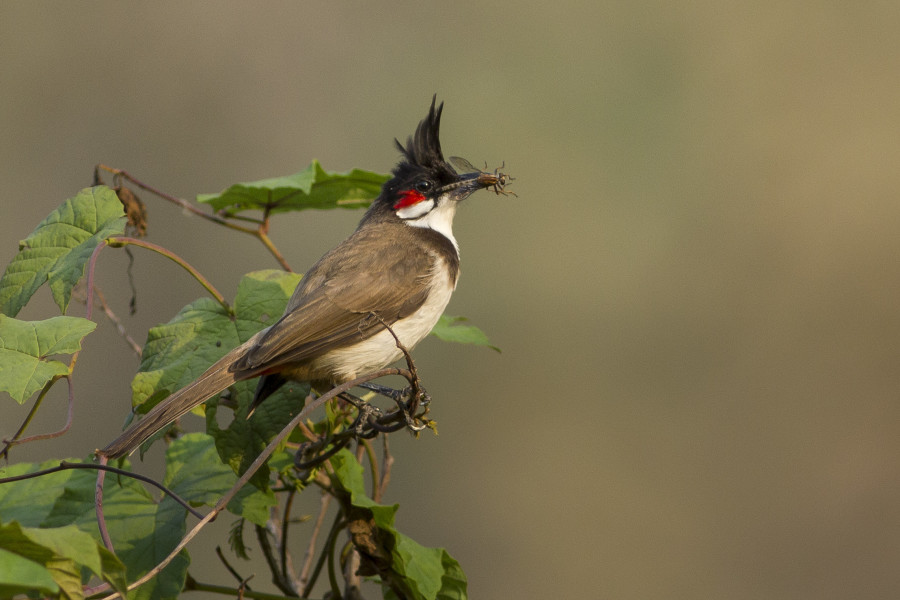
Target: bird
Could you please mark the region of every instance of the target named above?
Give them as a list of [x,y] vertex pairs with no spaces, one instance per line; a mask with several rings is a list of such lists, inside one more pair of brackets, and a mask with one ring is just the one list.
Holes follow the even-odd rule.
[[288,381],[307,382],[319,392],[382,368],[402,357],[395,335],[407,350],[412,348],[431,332],[455,291],[460,271],[459,248],[451,227],[459,203],[477,190],[496,186],[498,177],[482,172],[457,172],[443,156],[439,136],[443,102],[436,106],[434,96],[428,113],[404,144],[394,139],[401,156],[391,176],[349,237],[325,254],[303,275],[279,320],[229,352],[190,383],[168,396],[97,454],[112,459],[128,455],[159,430],[235,382],[259,377],[250,412]]

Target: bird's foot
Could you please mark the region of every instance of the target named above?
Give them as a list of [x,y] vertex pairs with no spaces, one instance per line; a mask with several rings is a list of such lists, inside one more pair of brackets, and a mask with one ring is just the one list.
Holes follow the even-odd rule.
[[379,420],[384,416],[381,409],[350,393],[344,391],[339,397],[354,406],[358,412],[357,416],[351,427],[357,437],[364,438],[370,438],[378,434],[377,428]]

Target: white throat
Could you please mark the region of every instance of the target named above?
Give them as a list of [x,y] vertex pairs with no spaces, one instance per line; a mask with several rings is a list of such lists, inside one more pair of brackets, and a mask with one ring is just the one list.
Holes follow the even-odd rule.
[[[442,234],[452,243],[459,255],[459,247],[452,231],[452,224],[455,214],[457,206],[457,202],[442,195],[437,201],[437,206],[420,217],[405,219],[405,223],[411,226],[425,228],[429,228]],[[403,219],[402,211],[398,211],[398,215]]]

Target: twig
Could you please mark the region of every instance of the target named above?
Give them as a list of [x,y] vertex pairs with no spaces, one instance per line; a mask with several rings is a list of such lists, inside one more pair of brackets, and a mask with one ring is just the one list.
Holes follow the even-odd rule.
[[198,518],[203,518],[204,515],[190,506],[187,502],[166,487],[150,478],[133,472],[103,464],[79,463],[74,463],[66,461],[61,461],[58,466],[21,475],[4,478],[0,478],[0,484],[29,479],[62,471],[79,469],[111,472],[147,483],[157,488],[171,497]]
[[306,589],[309,578],[310,570],[315,552],[315,548],[318,536],[325,519],[332,496],[326,492],[322,494],[320,511],[313,530],[311,534],[300,575],[299,580],[302,587]]
[[171,195],[155,188],[137,179],[125,170],[112,167],[102,164],[97,164],[94,170],[104,170],[116,176],[126,179],[138,187],[174,204],[191,213],[220,225],[246,233],[255,234],[255,230],[238,226],[229,222],[220,216],[215,214],[211,214],[199,209],[189,202],[185,200]]
[[383,435],[383,446],[382,469],[382,474],[380,483],[377,488],[373,497],[374,502],[381,502],[390,479],[391,471],[394,461],[393,457],[389,450],[388,439],[388,435]]
[[[336,516],[328,535],[323,550],[309,579],[301,594],[301,598],[308,598],[315,583],[328,557],[333,553],[337,535],[345,523],[342,517],[342,513],[339,511]],[[340,597],[339,589],[336,596]]]
[[238,231],[246,233],[258,238],[286,271],[292,271],[287,262],[268,237],[268,216],[261,222],[244,217],[238,219],[258,223],[257,229],[240,226],[217,214],[209,213],[199,209],[189,202],[161,191],[137,179],[125,170],[114,168],[99,163],[95,168],[95,176],[96,178],[100,169],[113,174],[114,176],[126,179],[135,185],[159,197],[172,203],[193,214],[222,226]]
[[[113,553],[115,552],[113,544],[107,527],[103,510],[103,492],[106,470],[99,470],[95,485],[95,511],[100,535],[106,549]],[[108,460],[107,456],[100,456],[100,460],[99,464],[105,466]]]
[[108,305],[100,289],[96,286],[93,287],[101,308],[106,316],[114,325],[121,336],[131,348],[139,359],[142,355],[142,348],[128,333],[121,321]]
[[240,575],[228,561],[222,552],[221,547],[217,545],[215,551],[217,556],[231,575],[233,576],[244,589],[251,589],[246,582],[251,578],[242,578]]
[[[359,450],[364,450],[369,462],[372,481],[372,490],[373,498],[378,493],[379,481],[378,464],[376,456],[370,440],[364,439],[359,441]],[[362,461],[362,457],[358,451],[357,461],[361,463]]]
[[288,573],[293,570],[290,567],[290,556],[287,551],[287,543],[288,531],[290,520],[290,514],[296,493],[296,488],[289,490],[285,503],[285,506],[282,519],[281,529],[280,548],[279,546],[282,578],[296,582],[296,576],[292,573]]
[[[71,426],[73,419],[73,407],[74,401],[73,386],[70,375],[62,375],[51,378],[43,387],[39,395],[28,414],[12,438],[2,440],[4,444],[4,448],[0,453],[0,458],[4,459],[8,459],[9,450],[14,446],[45,439],[49,439],[59,437],[66,433]],[[68,386],[68,400],[67,419],[63,428],[53,433],[39,434],[23,438],[20,437],[24,432],[35,416],[37,411],[50,389],[59,378],[66,378]]]
[[258,238],[280,264],[285,271],[292,272],[291,268],[284,257],[276,247],[266,233],[260,231],[257,235]]
[[266,528],[259,525],[254,525],[257,536],[263,555],[272,574],[272,580],[276,587],[284,593],[288,595],[296,597],[298,593],[294,586],[294,583],[287,578],[283,576],[271,544],[268,538],[269,531]]
[[356,547],[351,545],[349,549],[349,556],[345,559],[343,571],[343,575],[346,585],[343,599],[360,598],[361,578],[358,572],[360,567],[361,560],[359,552]]
[[[214,593],[231,596],[236,596],[240,597],[240,589],[236,590],[232,588],[199,582],[192,579],[186,581],[185,588],[187,590]],[[249,588],[244,588],[243,596],[247,598],[252,598],[256,600],[291,600],[292,597],[249,590]]]
[[226,311],[230,315],[234,315],[234,310],[225,300],[221,293],[198,271],[183,259],[174,253],[158,245],[134,238],[119,236],[114,236],[105,240],[110,247],[122,247],[128,245],[132,245],[148,249],[158,253],[168,258],[189,272],[213,297]]

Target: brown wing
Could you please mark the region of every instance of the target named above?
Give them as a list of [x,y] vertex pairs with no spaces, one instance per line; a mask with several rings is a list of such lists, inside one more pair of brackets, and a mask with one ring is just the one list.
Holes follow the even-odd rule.
[[[289,302],[285,313],[232,368],[239,371],[301,362],[362,340],[383,329],[381,322],[370,315],[374,312],[389,325],[414,312],[425,302],[435,257],[409,239],[399,239],[391,244],[384,244],[384,235],[361,229],[321,259],[307,274]],[[406,238],[402,226],[394,231],[399,238]]]

